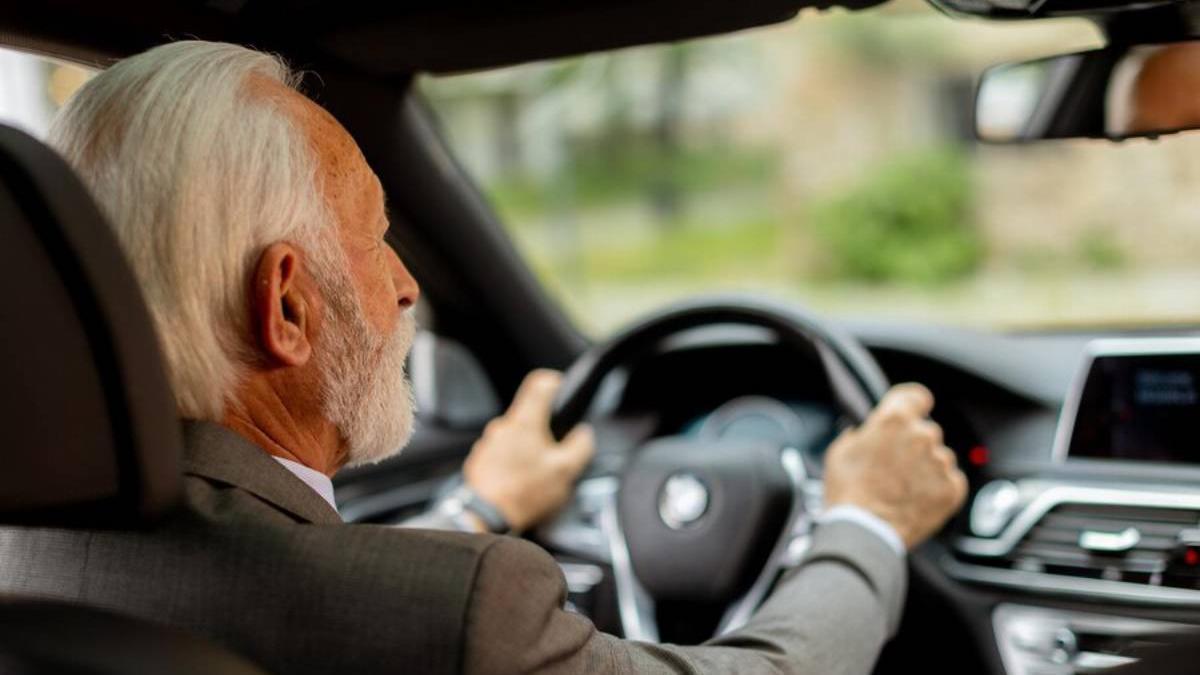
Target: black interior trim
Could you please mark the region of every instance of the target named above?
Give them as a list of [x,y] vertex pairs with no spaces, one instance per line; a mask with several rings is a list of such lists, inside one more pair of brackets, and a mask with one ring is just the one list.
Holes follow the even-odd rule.
[[419,72],[456,72],[731,32],[791,20],[803,7],[861,9],[879,4],[882,0],[762,0],[748,4],[719,0],[513,0],[503,3],[479,3],[466,0],[412,0],[383,3],[367,0],[42,0],[10,4],[0,11],[0,36],[21,36],[22,40],[66,57],[91,62],[133,54],[167,40],[189,37],[242,43],[283,53],[293,60],[335,63],[360,73],[380,76]]
[[[181,440],[178,419],[154,328],[137,283],[108,225],[78,178],[58,155],[21,131],[0,126],[0,178],[5,182],[2,195],[12,200],[22,217],[3,223],[15,240],[22,227],[32,234],[45,252],[43,267],[49,265],[65,296],[52,294],[52,289],[8,289],[12,292],[42,293],[43,300],[65,297],[76,325],[89,349],[79,370],[69,374],[69,382],[50,377],[5,394],[53,405],[55,389],[95,383],[108,419],[62,420],[79,427],[68,439],[69,447],[55,447],[52,452],[63,457],[77,452],[116,466],[117,484],[114,489],[96,475],[91,485],[75,485],[76,493],[62,496],[48,508],[23,509],[13,503],[3,519],[7,522],[94,524],[113,526],[149,522],[168,513],[179,497]],[[37,434],[39,420],[10,420],[18,440]],[[15,344],[16,349],[54,350],[61,336],[47,335],[37,345]],[[7,476],[9,481],[37,480],[19,473]],[[14,495],[22,494],[20,486],[10,483]],[[28,351],[7,355],[21,360]],[[22,383],[5,383],[14,389]],[[46,306],[46,311],[65,309]]]

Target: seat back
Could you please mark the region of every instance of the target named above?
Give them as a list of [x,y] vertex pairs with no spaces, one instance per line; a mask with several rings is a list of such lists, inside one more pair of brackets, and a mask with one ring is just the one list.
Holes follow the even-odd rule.
[[0,599],[0,675],[263,675],[262,671],[239,657],[179,630],[142,621],[103,610],[56,602],[34,600]]
[[0,125],[0,427],[6,434],[0,454],[0,523],[61,526],[132,527],[151,522],[167,513],[181,495],[181,432],[156,336],[138,285],[110,228],[81,182],[54,151],[20,131]]
[[[0,448],[0,525],[71,528],[135,528],[151,526],[166,516],[182,495],[182,433],[152,322],[139,288],[110,229],[84,186],[57,153],[20,131],[0,126],[0,427],[6,435]],[[177,675],[262,675],[261,671],[226,651],[176,630],[90,607],[0,595],[0,674]]]

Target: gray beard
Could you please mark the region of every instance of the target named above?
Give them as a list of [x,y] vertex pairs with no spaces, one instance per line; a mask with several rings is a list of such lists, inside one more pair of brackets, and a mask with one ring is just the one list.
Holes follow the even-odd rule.
[[405,370],[405,361],[413,341],[416,327],[411,313],[405,312],[388,334],[380,334],[372,328],[355,298],[352,284],[348,289],[333,289],[340,292],[330,293],[328,329],[322,339],[322,357],[319,363],[322,373],[325,416],[339,429],[348,449],[347,467],[375,463],[398,454],[409,441],[413,428],[415,405],[411,388]]

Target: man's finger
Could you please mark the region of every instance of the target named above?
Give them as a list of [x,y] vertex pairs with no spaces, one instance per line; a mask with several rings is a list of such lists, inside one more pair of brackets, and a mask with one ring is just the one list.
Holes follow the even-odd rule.
[[935,449],[934,455],[936,460],[941,463],[945,470],[950,471],[957,469],[957,457],[953,450],[945,446],[942,446]]
[[561,374],[551,370],[535,370],[528,375],[520,386],[508,411],[506,416],[522,422],[542,426],[548,425],[553,401],[561,380]]
[[929,389],[922,385],[915,383],[906,383],[895,386],[887,392],[872,415],[884,417],[899,414],[922,418],[930,414],[934,405],[934,398]]
[[590,425],[582,424],[575,427],[565,438],[558,448],[558,457],[564,464],[572,476],[578,476],[590,462],[595,452],[595,442],[594,433]]
[[956,511],[962,506],[969,491],[969,483],[965,475],[961,469],[955,468],[951,470],[950,478],[953,484],[954,510]]

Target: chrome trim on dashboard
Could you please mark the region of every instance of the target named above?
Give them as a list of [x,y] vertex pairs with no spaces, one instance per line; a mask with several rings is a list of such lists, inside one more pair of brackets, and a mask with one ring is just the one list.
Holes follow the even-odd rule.
[[604,572],[600,566],[587,563],[574,563],[558,561],[558,564],[563,574],[569,593],[578,594],[584,594],[589,593],[604,580]]
[[655,612],[655,603],[638,579],[634,571],[627,542],[620,524],[617,506],[617,491],[613,489],[599,515],[599,525],[607,540],[611,558],[619,613],[625,639],[654,643],[660,641]]
[[[1194,634],[1197,627],[1185,624],[1096,613],[1003,603],[996,606],[992,613],[993,634],[1005,671],[1010,675],[1072,675],[1076,673],[1095,673],[1136,662],[1136,658],[1125,651],[1136,642],[1149,645],[1176,635]],[[1078,634],[1104,638],[1089,645],[1080,645]]]
[[1200,489],[1182,490],[1176,487],[1107,487],[1050,483],[1043,481],[1019,481],[1018,486],[1036,492],[1036,496],[1019,512],[997,538],[960,537],[955,543],[955,548],[966,554],[983,557],[999,557],[1008,554],[1031,529],[1053,508],[1062,504],[1108,505],[1115,506],[1190,509],[1200,510]]
[[1194,590],[1042,573],[990,567],[966,563],[956,560],[951,554],[945,554],[940,561],[941,567],[951,577],[958,580],[1008,588],[1046,595],[1071,596],[1093,599],[1097,598],[1130,604],[1173,606],[1200,606],[1200,590]]
[[1082,549],[1092,552],[1107,553],[1121,553],[1129,551],[1136,547],[1141,542],[1142,536],[1140,530],[1134,527],[1129,527],[1120,532],[1113,532],[1094,530],[1086,530],[1081,533],[1078,540],[1078,546]]
[[1200,353],[1200,338],[1173,337],[1169,338],[1136,338],[1100,339],[1090,342],[1085,349],[1083,360],[1071,381],[1057,425],[1052,448],[1052,460],[1061,463],[1067,459],[1074,423],[1088,374],[1097,357],[1183,354]]

